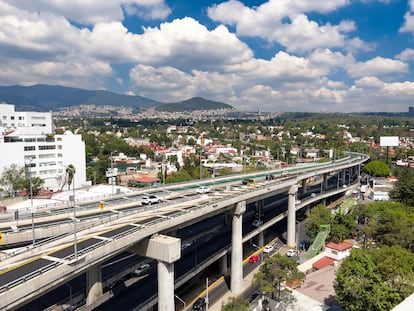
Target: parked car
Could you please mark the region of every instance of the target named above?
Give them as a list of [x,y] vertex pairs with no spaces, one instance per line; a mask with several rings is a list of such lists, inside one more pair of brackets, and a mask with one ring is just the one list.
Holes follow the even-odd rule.
[[254,263],[258,262],[260,258],[258,258],[260,257],[256,255],[252,255],[251,257],[250,255],[249,262],[250,263]]
[[201,186],[196,189],[196,193],[200,194],[207,193],[211,191],[211,189],[205,186]]
[[289,249],[286,254],[288,257],[294,257],[298,255],[298,253],[296,249]]
[[142,201],[141,199],[141,204],[145,205],[149,205],[154,204],[161,202],[161,200],[158,196],[154,195],[146,195],[148,196],[143,196]]
[[266,245],[264,248],[263,252],[266,253],[271,253],[274,249],[273,245]]
[[201,297],[197,299],[194,303],[192,309],[195,310],[205,310],[206,308],[207,302],[206,304],[206,299],[205,297]]
[[257,219],[253,221],[252,225],[255,227],[260,227],[263,223],[263,221],[258,219]]
[[144,264],[142,265],[134,271],[134,275],[137,276],[141,275],[142,274],[148,270],[150,269],[150,265],[148,264]]

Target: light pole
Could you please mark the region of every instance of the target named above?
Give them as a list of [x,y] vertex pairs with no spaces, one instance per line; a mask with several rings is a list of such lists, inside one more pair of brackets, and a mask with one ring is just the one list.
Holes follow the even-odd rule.
[[33,159],[33,158],[30,157],[28,160],[29,160],[29,174],[30,192],[31,210],[32,228],[32,241],[33,247],[35,244],[35,231],[34,220],[34,216],[33,197],[33,189],[32,182],[31,167]]
[[77,259],[77,233],[76,214],[75,194],[75,175],[76,171],[74,166],[70,164],[66,169],[66,174],[69,176],[71,176],[71,182],[73,186],[73,190],[72,199],[69,195],[69,200],[72,200],[73,202],[73,210],[74,230],[74,251],[75,259]]
[[111,161],[111,193],[113,197],[114,193],[114,182],[113,175],[114,177],[113,169],[114,171],[113,164],[113,153],[118,152],[115,150],[110,153]]

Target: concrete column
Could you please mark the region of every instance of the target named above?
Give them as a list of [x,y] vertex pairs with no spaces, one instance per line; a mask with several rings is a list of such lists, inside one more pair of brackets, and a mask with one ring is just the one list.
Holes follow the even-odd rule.
[[103,295],[102,276],[100,265],[98,265],[91,267],[86,273],[86,286],[88,293],[87,291],[86,305],[89,305],[93,303],[97,300]]
[[306,193],[307,189],[306,188],[307,182],[306,184],[306,179],[302,179],[301,182],[301,191],[302,193]]
[[157,265],[158,279],[158,311],[175,311],[174,286],[174,263],[169,263],[159,260]]
[[289,190],[288,193],[288,213],[287,234],[287,243],[289,248],[295,248],[296,246],[295,231],[296,209],[295,202],[295,198],[297,190],[297,185],[292,185]]
[[175,311],[174,290],[174,262],[181,258],[181,240],[178,238],[157,234],[136,244],[134,247],[129,250],[141,256],[149,257],[158,260],[157,270],[158,272],[158,311]]
[[220,271],[218,272],[222,275],[225,275],[227,272],[228,265],[227,254],[226,254],[220,258],[219,267]]
[[342,183],[345,184],[346,184],[346,170],[344,170],[346,169],[342,170]]
[[259,233],[258,238],[258,245],[259,247],[263,247],[265,243],[264,240],[265,242],[264,235],[264,231],[263,231]]
[[323,188],[326,189],[328,185],[328,174],[326,173],[324,174],[323,175]]
[[232,241],[231,264],[231,280],[230,289],[233,295],[238,295],[242,292],[243,288],[243,262],[242,264],[243,256],[242,233],[242,216],[246,209],[246,201],[241,202],[237,203],[236,208],[233,215],[232,226]]

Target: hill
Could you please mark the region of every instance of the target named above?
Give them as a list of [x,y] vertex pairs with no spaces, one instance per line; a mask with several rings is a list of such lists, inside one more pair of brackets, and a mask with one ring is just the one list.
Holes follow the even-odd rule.
[[91,105],[102,106],[106,105],[115,106],[122,106],[134,108],[146,108],[159,106],[161,103],[144,97],[123,95],[103,90],[88,90],[77,88],[59,86],[43,85],[36,85],[32,86],[0,86],[0,102],[4,102],[15,105],[16,111],[37,111],[41,112],[48,111],[56,111],[62,108],[83,105]]
[[200,97],[194,97],[187,100],[173,103],[169,103],[163,104],[157,107],[156,110],[160,111],[173,112],[173,111],[178,112],[190,111],[199,110],[206,110],[229,109],[233,109],[233,107],[225,103],[208,100]]

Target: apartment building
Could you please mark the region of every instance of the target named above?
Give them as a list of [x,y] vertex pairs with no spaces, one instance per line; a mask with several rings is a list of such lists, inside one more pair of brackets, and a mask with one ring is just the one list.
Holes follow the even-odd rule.
[[54,133],[52,116],[51,112],[16,112],[14,105],[0,103],[0,175],[4,168],[12,164],[16,164],[21,167],[26,166],[31,173],[32,177],[38,177],[44,180],[44,187],[53,190],[58,190],[65,187],[65,170],[68,165],[72,163],[76,170],[74,181],[75,187],[86,186],[86,169],[85,146],[81,136],[68,132],[59,135]]

